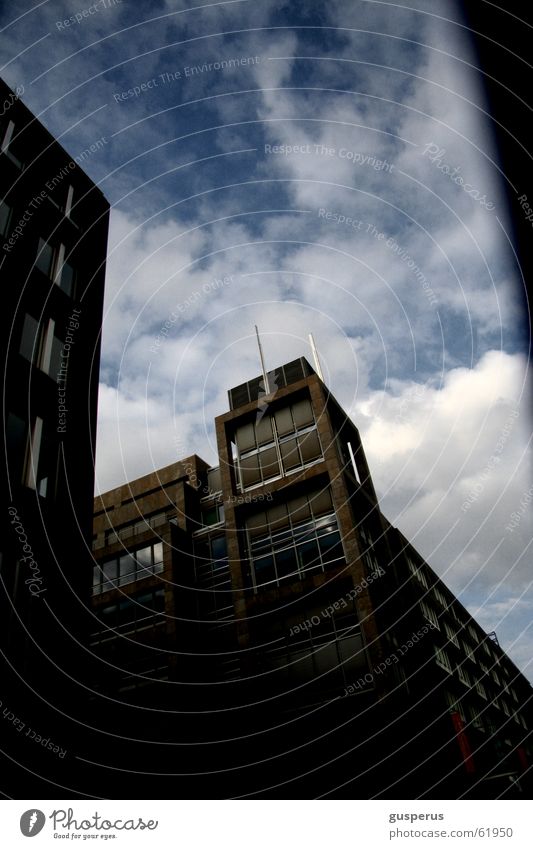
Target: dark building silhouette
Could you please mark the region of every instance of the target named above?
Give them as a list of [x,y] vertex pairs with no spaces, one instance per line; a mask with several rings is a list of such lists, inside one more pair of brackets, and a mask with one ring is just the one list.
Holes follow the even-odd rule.
[[211,469],[195,455],[102,495],[95,501],[92,653],[95,694],[89,713],[102,719],[107,737],[100,764],[93,757],[92,778],[101,787],[119,762],[121,787],[131,796],[146,797],[146,775],[153,793],[171,798],[255,795],[270,798],[312,798],[326,794],[339,797],[436,798],[518,796],[529,788],[531,686],[497,644],[496,636],[486,634],[415,549],[382,515],[357,429],[303,357],[261,377],[229,391],[230,410],[215,420],[220,466]]
[[79,648],[87,639],[86,611],[90,594],[92,515],[98,378],[109,204],[80,166],[105,143],[101,138],[73,159],[22,103],[19,97],[2,82],[0,88],[3,115],[0,119],[0,273],[2,288],[3,437],[2,460],[3,499],[0,553],[2,700],[1,746],[12,794],[19,786],[31,790],[33,776],[43,775],[40,792],[53,792],[47,778],[70,788],[67,773],[74,763],[72,742],[78,727],[69,720],[82,693],[77,682],[84,677]]

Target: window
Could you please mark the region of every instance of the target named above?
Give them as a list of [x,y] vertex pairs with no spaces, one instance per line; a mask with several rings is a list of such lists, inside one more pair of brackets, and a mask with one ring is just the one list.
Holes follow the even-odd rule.
[[448,655],[446,651],[435,646],[434,648],[435,652],[435,657],[437,665],[438,665],[445,670],[450,673],[452,672],[452,665]]
[[459,641],[454,629],[445,621],[444,626],[447,638],[451,643],[457,647],[459,647]]
[[272,415],[265,415],[238,428],[235,435],[238,452],[238,464],[241,485],[243,489],[259,485],[263,482],[303,467],[322,457],[322,451],[310,402],[305,399],[278,410]]
[[172,517],[172,513],[164,511],[148,516],[134,522],[130,522],[124,525],[116,526],[110,531],[106,531],[106,544],[109,545],[121,540],[126,540],[133,536],[137,536],[168,523]]
[[41,451],[43,442],[43,419],[36,416],[28,442],[24,478],[24,482],[26,486],[38,492],[39,496],[46,497],[49,488],[50,468],[50,451]]
[[485,699],[487,698],[487,696],[486,691],[484,686],[480,681],[476,681],[476,685],[475,685],[477,693]]
[[483,731],[483,724],[479,713],[476,707],[470,704],[469,709],[469,714],[471,719],[471,723],[473,727]]
[[446,599],[442,592],[437,588],[435,587],[433,590],[434,596],[437,602],[445,609],[449,606]]
[[163,560],[163,543],[156,542],[142,548],[137,549],[132,552],[124,551],[118,555],[105,561],[101,564],[95,564],[93,571],[93,595],[102,593],[116,586],[123,586],[133,582],[162,572],[164,567]]
[[65,213],[65,217],[70,218],[71,214],[72,204],[74,193],[74,188],[72,184],[69,184],[68,186],[66,199],[64,213]]
[[75,278],[75,273],[71,264],[65,260],[65,245],[60,243],[57,255],[54,271],[54,281],[67,295],[72,296],[73,294]]
[[510,712],[509,707],[506,701],[502,699],[502,707],[504,712],[508,717],[510,716]]
[[323,571],[325,565],[344,559],[344,553],[330,494],[326,488],[272,507],[267,511],[255,514],[247,521],[248,541],[253,585],[256,591],[258,587],[267,584],[278,584],[289,579],[301,579],[306,572]]
[[15,133],[15,126],[13,121],[9,121],[7,125],[0,149],[18,168],[22,168],[23,164],[18,154],[18,150],[17,141],[13,142],[13,138]]
[[11,216],[11,209],[8,204],[1,200],[0,201],[0,235],[7,235]]
[[60,243],[57,250],[48,242],[40,237],[38,245],[35,267],[51,279],[69,296],[73,296],[75,279],[75,271],[71,264],[65,260],[66,249],[64,244]]
[[438,617],[436,613],[433,608],[428,605],[425,601],[421,601],[420,605],[422,612],[426,619],[436,627],[440,629]]
[[41,325],[31,315],[25,314],[19,350],[22,356],[57,381],[60,367],[62,344],[54,334],[55,328],[55,321],[50,318],[46,323]]
[[217,621],[233,617],[232,590],[226,547],[226,539],[224,534],[207,538],[203,537],[195,539],[195,567],[196,585],[198,589],[198,607],[200,619]]
[[468,631],[475,643],[479,643],[479,638],[478,633],[474,627],[471,623],[468,627]]
[[469,687],[471,686],[471,683],[469,675],[467,671],[462,664],[457,666],[457,670],[459,679],[462,683]]
[[208,527],[213,525],[222,523],[224,520],[224,506],[221,504],[216,504],[201,510],[201,523],[203,527]]
[[[288,688],[305,687],[304,694],[317,687],[322,693],[326,687],[334,690],[350,685],[369,672],[363,639],[354,606],[348,615],[344,610],[342,615],[323,618],[319,626],[310,630],[286,629],[284,633],[293,635],[274,642],[275,647],[259,652],[257,658],[257,667],[263,674],[265,684],[270,689],[277,684]],[[301,612],[298,618],[300,622],[311,619],[312,614],[310,610]],[[370,684],[364,684],[362,689],[368,689]]]
[[46,276],[51,277],[54,255],[53,247],[47,242],[41,238],[40,238],[38,243],[37,256],[35,263],[35,267],[44,273]]
[[464,640],[463,641],[463,647],[465,652],[467,656],[470,660],[475,662],[474,652],[471,645]]
[[422,568],[416,565],[413,560],[409,557],[407,557],[407,562],[409,570],[414,577],[415,577],[424,588],[428,589],[428,583],[427,578]]
[[497,685],[500,685],[500,680],[497,672],[495,668],[493,668],[492,671],[492,676],[494,680]]
[[215,494],[222,491],[221,475],[220,468],[216,467],[208,470],[207,475],[207,483],[208,491],[209,495]]

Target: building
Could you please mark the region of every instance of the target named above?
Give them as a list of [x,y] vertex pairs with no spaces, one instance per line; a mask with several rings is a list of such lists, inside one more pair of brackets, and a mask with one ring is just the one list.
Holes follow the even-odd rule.
[[[2,724],[3,748],[14,783],[19,769],[29,791],[33,774],[47,780],[65,774],[65,758],[72,757],[71,739],[78,729],[67,721],[81,695],[90,590],[94,465],[98,380],[109,204],[77,162],[86,160],[85,153],[73,159],[23,104],[17,93],[0,83],[3,112],[0,122],[0,274],[2,283],[3,445],[2,456],[3,496],[0,575],[2,670],[2,701],[7,721]],[[48,750],[35,745],[35,738],[54,742]]]
[[[219,466],[211,469],[195,455],[95,499],[93,608],[95,617],[91,640],[96,692],[88,712],[105,720],[106,734],[124,735],[93,768],[91,779],[101,785],[111,764],[119,763],[125,795],[146,797],[137,775],[151,776],[153,792],[171,798],[245,796],[292,798],[338,797],[443,798],[518,795],[529,787],[531,687],[490,634],[485,633],[419,554],[381,512],[358,431],[304,357],[229,391],[229,411],[215,419]],[[153,713],[158,723],[142,722]]]

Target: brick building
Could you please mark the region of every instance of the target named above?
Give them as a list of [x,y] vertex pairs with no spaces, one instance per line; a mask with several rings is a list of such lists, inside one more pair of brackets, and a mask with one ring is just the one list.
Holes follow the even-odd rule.
[[254,795],[266,797],[385,796],[393,798],[519,795],[528,785],[531,687],[491,635],[487,635],[418,553],[381,513],[358,431],[304,357],[263,377],[229,391],[230,410],[215,420],[220,465],[211,469],[195,455],[96,498],[94,532],[93,637],[95,689],[118,700],[114,713],[106,707],[107,720],[131,741],[144,710],[157,711],[157,727],[143,725],[145,746],[118,745],[122,778],[135,796],[137,770],[150,774],[172,797]]

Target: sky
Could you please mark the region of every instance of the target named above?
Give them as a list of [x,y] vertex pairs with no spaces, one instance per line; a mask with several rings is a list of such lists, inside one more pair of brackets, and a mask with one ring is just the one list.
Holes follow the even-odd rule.
[[101,492],[193,453],[216,465],[213,418],[228,409],[227,390],[260,373],[254,326],[259,325],[268,370],[302,355],[311,358],[307,336],[314,335],[327,385],[359,427],[383,511],[408,537],[487,631],[494,631],[516,664],[532,678],[531,504],[528,336],[520,271],[509,235],[511,225],[504,195],[506,177],[498,161],[482,79],[459,6],[451,0],[395,4],[374,0],[286,3],[276,0],[235,0],[191,6],[179,1],[0,2],[1,74],[11,87],[24,86],[23,100],[74,157],[101,140],[84,167],[112,204],[102,343],[96,481]]

